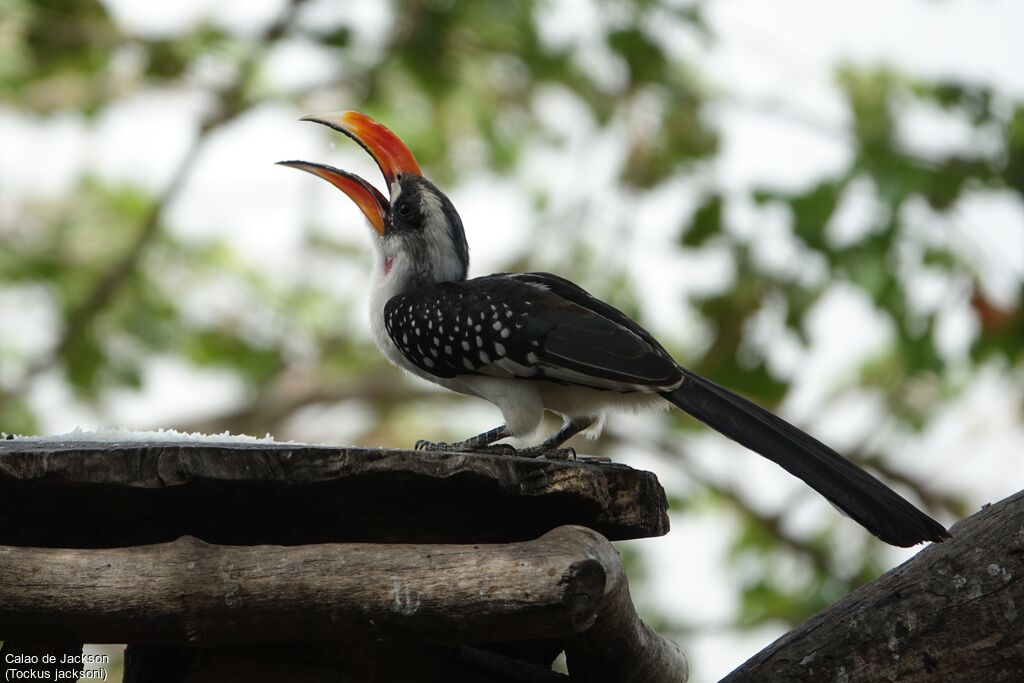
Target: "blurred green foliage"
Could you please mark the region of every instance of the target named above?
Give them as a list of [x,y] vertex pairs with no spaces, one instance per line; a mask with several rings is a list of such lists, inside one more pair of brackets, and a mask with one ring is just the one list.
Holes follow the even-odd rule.
[[[642,125],[619,125],[625,152],[617,177],[640,197],[713,161],[720,146],[709,108],[730,96],[704,82],[697,65],[684,62],[649,27],[667,25],[699,42],[714,41],[699,5],[657,0],[596,0],[599,33],[585,38],[545,39],[543,26],[550,4],[541,0],[498,2],[394,0],[382,49],[369,49],[352,25],[304,19],[307,2],[291,1],[278,21],[252,37],[207,22],[160,38],[128,34],[96,0],[0,0],[0,95],[6,112],[41,119],[67,111],[92,116],[136,93],[181,88],[204,92],[212,101],[211,113],[195,124],[195,149],[202,149],[212,131],[261,106],[285,103],[303,111],[308,100],[326,97],[382,119],[412,142],[421,161],[445,184],[457,183],[465,171],[451,152],[467,139],[479,143],[485,167],[498,173],[514,172],[526,141],[539,139],[557,150],[566,140],[538,114],[538,99],[552,90],[570,98],[604,130],[642,114]],[[948,359],[936,345],[937,310],[921,310],[910,302],[907,282],[921,272],[936,273],[965,288],[978,324],[968,360],[968,375],[989,364],[1019,370],[1024,361],[1024,317],[1019,294],[1012,303],[990,301],[977,258],[906,225],[906,208],[921,202],[939,214],[954,214],[962,197],[984,189],[1024,194],[1024,105],[972,82],[919,82],[891,70],[846,66],[835,75],[851,117],[846,135],[854,152],[844,169],[798,192],[758,189],[747,198],[712,184],[678,233],[680,252],[728,249],[736,273],[728,289],[691,302],[715,341],[689,362],[697,371],[771,406],[785,398],[789,381],[772,373],[763,354],[744,354],[751,322],[772,302],[782,305],[785,329],[806,343],[806,315],[837,281],[861,291],[896,333],[888,350],[863,368],[856,382],[881,393],[901,423],[919,428],[964,381],[963,361]],[[111,389],[139,387],[146,360],[159,355],[233,372],[248,389],[248,403],[231,416],[212,417],[205,426],[265,433],[308,405],[358,399],[380,419],[364,436],[384,445],[409,442],[386,420],[404,395],[355,378],[389,372],[367,341],[352,338],[341,322],[356,299],[307,283],[278,284],[236,258],[223,242],[173,239],[166,230],[166,207],[194,166],[195,155],[187,155],[172,186],[159,196],[87,176],[60,199],[26,197],[4,211],[0,225],[0,288],[29,292],[53,311],[57,332],[53,346],[15,354],[0,333],[0,428],[7,432],[34,433],[39,419],[25,398],[40,377],[57,375],[81,401],[98,406]],[[760,568],[736,578],[741,597],[737,626],[798,621],[877,573],[883,565],[875,543],[840,567],[833,558],[839,539],[830,526],[815,538],[791,537],[781,523],[746,505],[741,493],[716,486],[689,465],[679,437],[694,423],[672,415],[651,448],[660,448],[708,492],[697,507],[731,510],[740,521],[731,561]],[[786,210],[803,259],[826,264],[824,277],[807,278],[766,268],[751,256],[750,238],[730,223],[730,203],[741,201]],[[988,136],[986,152],[935,154],[926,159],[905,151],[898,125],[909,105],[935,106]],[[260,69],[277,44],[292,39],[311,42],[338,67],[325,82],[292,90],[267,83]],[[586,257],[583,244],[561,270],[632,313],[640,312],[630,276]],[[829,228],[853,188],[868,189],[879,201],[874,224],[854,238],[838,240]],[[218,285],[231,287],[239,304],[231,310],[190,316],[186,303]],[[324,238],[313,225],[308,234],[309,252],[347,264],[362,258]],[[957,499],[946,499],[909,478],[902,482],[948,514],[960,513]],[[799,583],[778,569],[784,557],[808,570]],[[544,197],[537,194],[538,224],[552,224]],[[530,268],[531,255],[510,256],[509,268]],[[687,495],[670,492],[678,508],[696,509]],[[205,77],[212,62],[229,80]],[[612,433],[604,444],[630,438]]]

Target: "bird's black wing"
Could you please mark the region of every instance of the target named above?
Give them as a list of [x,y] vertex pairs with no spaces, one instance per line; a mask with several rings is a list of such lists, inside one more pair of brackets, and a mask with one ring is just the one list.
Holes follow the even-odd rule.
[[548,272],[529,272],[527,273],[511,273],[502,275],[523,282],[543,287],[562,298],[586,309],[630,331],[665,356],[670,356],[652,335],[624,313],[594,296],[571,281]]
[[546,380],[619,391],[667,391],[677,386],[682,379],[681,370],[649,334],[618,311],[566,281],[542,274],[496,275],[459,282],[446,282],[421,288],[393,297],[385,306],[384,320],[387,332],[402,354],[417,367],[440,378],[471,374]]

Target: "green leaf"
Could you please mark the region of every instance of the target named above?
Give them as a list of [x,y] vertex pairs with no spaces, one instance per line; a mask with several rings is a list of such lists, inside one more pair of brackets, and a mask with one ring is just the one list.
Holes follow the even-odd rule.
[[711,237],[719,233],[722,229],[723,200],[720,195],[716,194],[706,198],[697,209],[684,229],[679,242],[684,246],[694,248],[701,246]]
[[607,38],[608,45],[611,50],[623,58],[629,70],[631,83],[635,84],[662,81],[667,64],[666,58],[660,47],[655,43],[640,29],[634,27],[611,32]]
[[71,341],[65,354],[66,372],[72,387],[78,394],[88,397],[95,396],[99,388],[99,379],[108,362],[108,358],[99,344],[95,334],[87,331]]
[[794,232],[808,246],[818,251],[826,251],[828,247],[826,240],[826,227],[839,202],[844,183],[831,180],[827,180],[818,184],[807,193],[789,198],[788,203],[792,212]]

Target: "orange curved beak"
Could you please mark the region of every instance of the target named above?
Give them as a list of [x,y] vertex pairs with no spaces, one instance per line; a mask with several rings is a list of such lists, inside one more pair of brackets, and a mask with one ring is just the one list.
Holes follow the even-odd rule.
[[356,204],[379,235],[383,235],[385,230],[385,220],[390,208],[389,201],[371,184],[357,175],[343,171],[327,165],[301,161],[282,161],[277,164],[287,166],[308,172],[326,180],[346,194]]
[[[301,120],[320,123],[340,132],[353,139],[372,156],[381,170],[390,192],[402,175],[422,175],[422,171],[411,152],[389,129],[363,114],[353,111],[304,116]],[[353,200],[379,235],[384,235],[386,218],[390,210],[389,200],[370,183],[357,175],[323,164],[300,161],[283,161],[278,164],[303,170],[326,180],[342,191]]]
[[401,140],[386,127],[363,114],[353,111],[304,116],[301,120],[314,122],[325,125],[346,135],[354,140],[372,156],[382,171],[389,190],[400,175],[409,174],[421,176],[422,172],[414,156]]

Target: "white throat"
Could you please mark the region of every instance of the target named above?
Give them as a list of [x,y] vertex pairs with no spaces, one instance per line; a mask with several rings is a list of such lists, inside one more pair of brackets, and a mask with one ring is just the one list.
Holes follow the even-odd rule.
[[412,275],[407,256],[399,251],[393,255],[388,254],[385,245],[378,243],[371,281],[371,288],[369,304],[370,324],[377,346],[391,363],[416,375],[430,379],[422,371],[407,361],[390,337],[385,327],[384,312],[387,302],[395,296],[408,290]]

